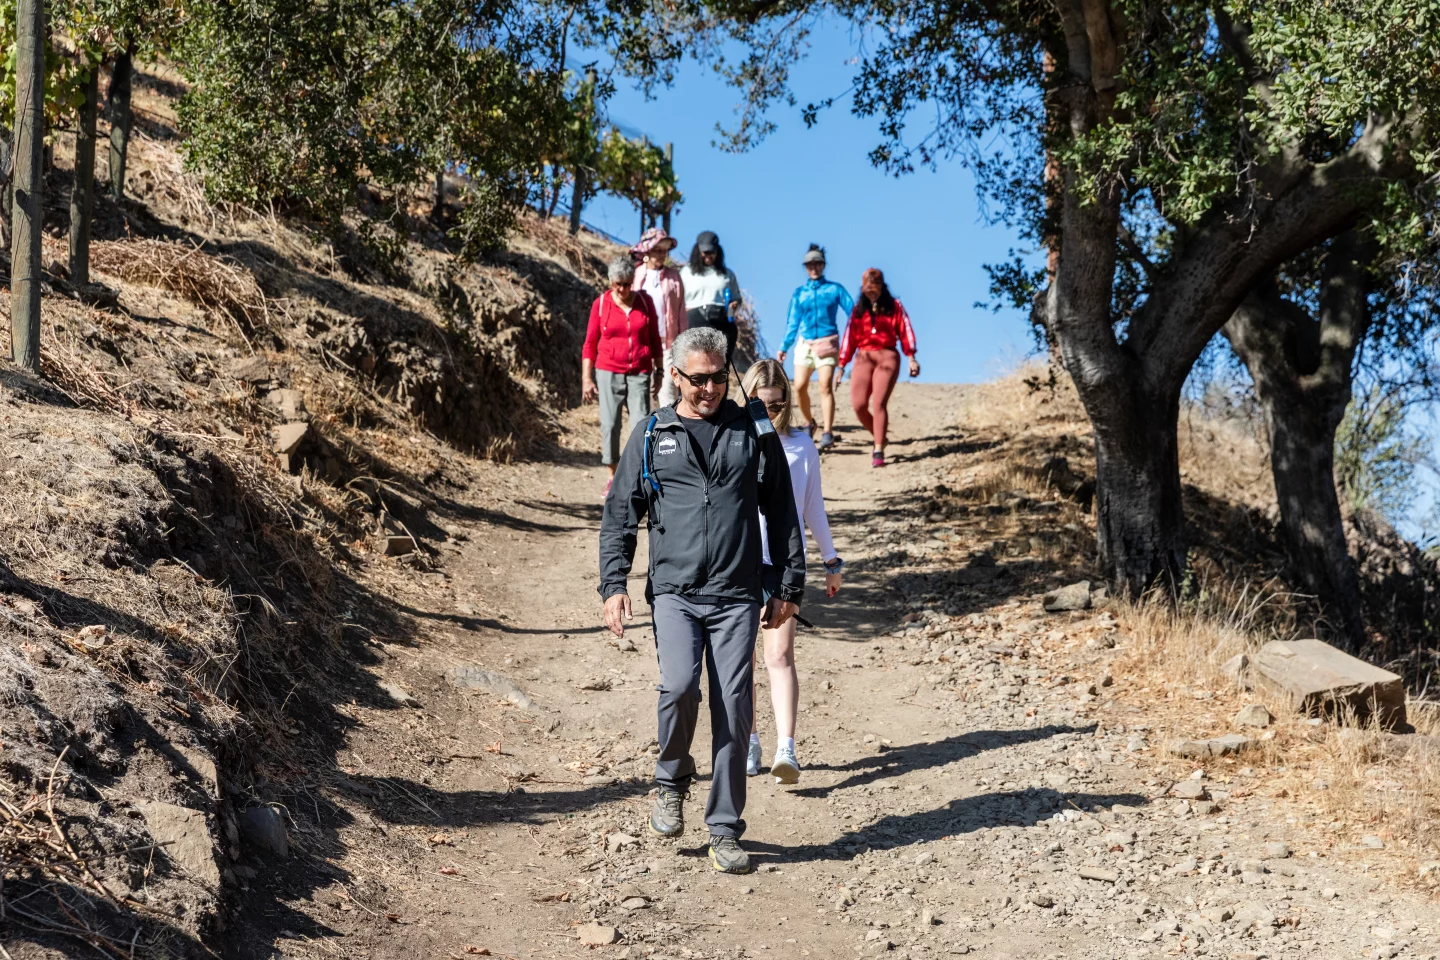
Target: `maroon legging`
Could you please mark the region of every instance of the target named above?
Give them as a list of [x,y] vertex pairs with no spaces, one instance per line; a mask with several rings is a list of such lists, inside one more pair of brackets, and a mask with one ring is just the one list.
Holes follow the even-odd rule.
[[887,404],[898,378],[900,357],[897,350],[859,350],[855,357],[850,389],[852,407],[861,424],[873,434],[875,449],[885,448],[888,419]]

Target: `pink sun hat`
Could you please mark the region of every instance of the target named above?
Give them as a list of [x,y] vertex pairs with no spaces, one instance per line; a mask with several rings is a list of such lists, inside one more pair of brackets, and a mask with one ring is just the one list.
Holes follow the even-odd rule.
[[662,247],[666,250],[673,250],[679,243],[659,227],[653,227],[645,231],[635,246],[631,248],[631,252],[637,256],[642,257],[657,247]]

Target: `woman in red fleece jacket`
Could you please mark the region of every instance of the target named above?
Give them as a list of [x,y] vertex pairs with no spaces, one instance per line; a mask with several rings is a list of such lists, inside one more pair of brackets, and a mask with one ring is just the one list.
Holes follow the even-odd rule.
[[872,467],[883,467],[888,421],[888,401],[898,378],[900,361],[897,345],[909,358],[909,375],[913,378],[920,374],[914,330],[902,304],[892,296],[880,270],[870,267],[862,276],[861,295],[856,302],[840,348],[838,364],[842,373],[853,357],[855,365],[851,378],[851,403],[858,419],[874,438]]
[[[588,403],[599,399],[603,465],[607,466],[612,480],[618,463],[620,443],[620,407],[627,406],[631,428],[650,412],[652,380],[664,372],[659,369],[663,351],[655,306],[646,291],[632,289],[636,267],[628,257],[618,257],[608,265],[610,288],[593,301],[582,353],[582,401]],[[607,481],[603,494],[608,496],[611,484]]]

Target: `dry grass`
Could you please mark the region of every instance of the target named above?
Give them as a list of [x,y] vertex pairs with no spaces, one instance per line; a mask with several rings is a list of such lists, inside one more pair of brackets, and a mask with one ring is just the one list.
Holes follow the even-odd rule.
[[150,239],[97,242],[92,246],[91,261],[94,269],[130,283],[161,288],[230,319],[247,343],[254,331],[267,325],[271,319],[272,307],[251,272],[233,260],[206,252],[198,246]]
[[[1273,695],[1241,690],[1223,676],[1219,667],[1236,654],[1254,651],[1270,640],[1314,636],[1313,612],[1305,598],[1290,591],[1273,563],[1275,503],[1264,436],[1258,424],[1234,413],[1193,406],[1181,413],[1180,450],[1188,513],[1197,533],[1188,598],[1178,606],[1160,597],[1112,605],[1121,636],[1129,637],[1112,669],[1120,680],[1118,698],[1138,709],[1149,727],[1156,775],[1180,779],[1202,765],[1211,779],[1230,788],[1232,804],[1268,806],[1310,831],[1317,851],[1327,856],[1375,857],[1375,868],[1405,883],[1419,883],[1417,867],[1440,859],[1440,740],[1407,739],[1361,725],[1325,721],[1316,725]],[[993,505],[1017,496],[1054,496],[1039,467],[1049,455],[1066,455],[1072,469],[1093,477],[1093,447],[1088,423],[1069,381],[1037,391],[1025,383],[1045,378],[1032,367],[975,390],[962,413],[968,439],[995,445],[974,457],[966,470],[955,476],[957,500]],[[1237,731],[1232,718],[1245,704],[1264,703],[1278,720],[1257,737],[1257,748],[1239,757],[1196,761],[1169,756],[1162,748],[1167,740],[1211,737]],[[1086,576],[1094,572],[1094,518],[1066,501],[1045,538],[1034,553],[1058,566]],[[986,521],[1000,537],[1036,537],[1035,522],[1002,514]],[[1440,710],[1415,705],[1410,712],[1420,737],[1440,735]],[[1360,847],[1361,837],[1374,835],[1386,844],[1378,854]],[[1429,874],[1428,885],[1440,883],[1439,869]]]

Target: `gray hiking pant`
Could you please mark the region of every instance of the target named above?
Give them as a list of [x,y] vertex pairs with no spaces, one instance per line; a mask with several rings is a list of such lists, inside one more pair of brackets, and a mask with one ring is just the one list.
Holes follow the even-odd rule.
[[602,465],[618,464],[621,442],[621,406],[627,407],[632,433],[636,423],[650,414],[650,375],[644,373],[627,375],[596,369],[595,374],[599,402],[602,448]]
[[700,679],[702,656],[708,663],[712,741],[712,781],[704,817],[712,836],[740,837],[746,828],[742,815],[746,800],[746,756],[753,715],[752,687],[754,646],[761,612],[757,604],[746,601],[710,601],[667,594],[655,597],[652,609],[661,679],[658,709],[658,739],[660,750],[656,765],[656,782],[679,792],[687,791],[696,769],[690,752],[701,702]]

